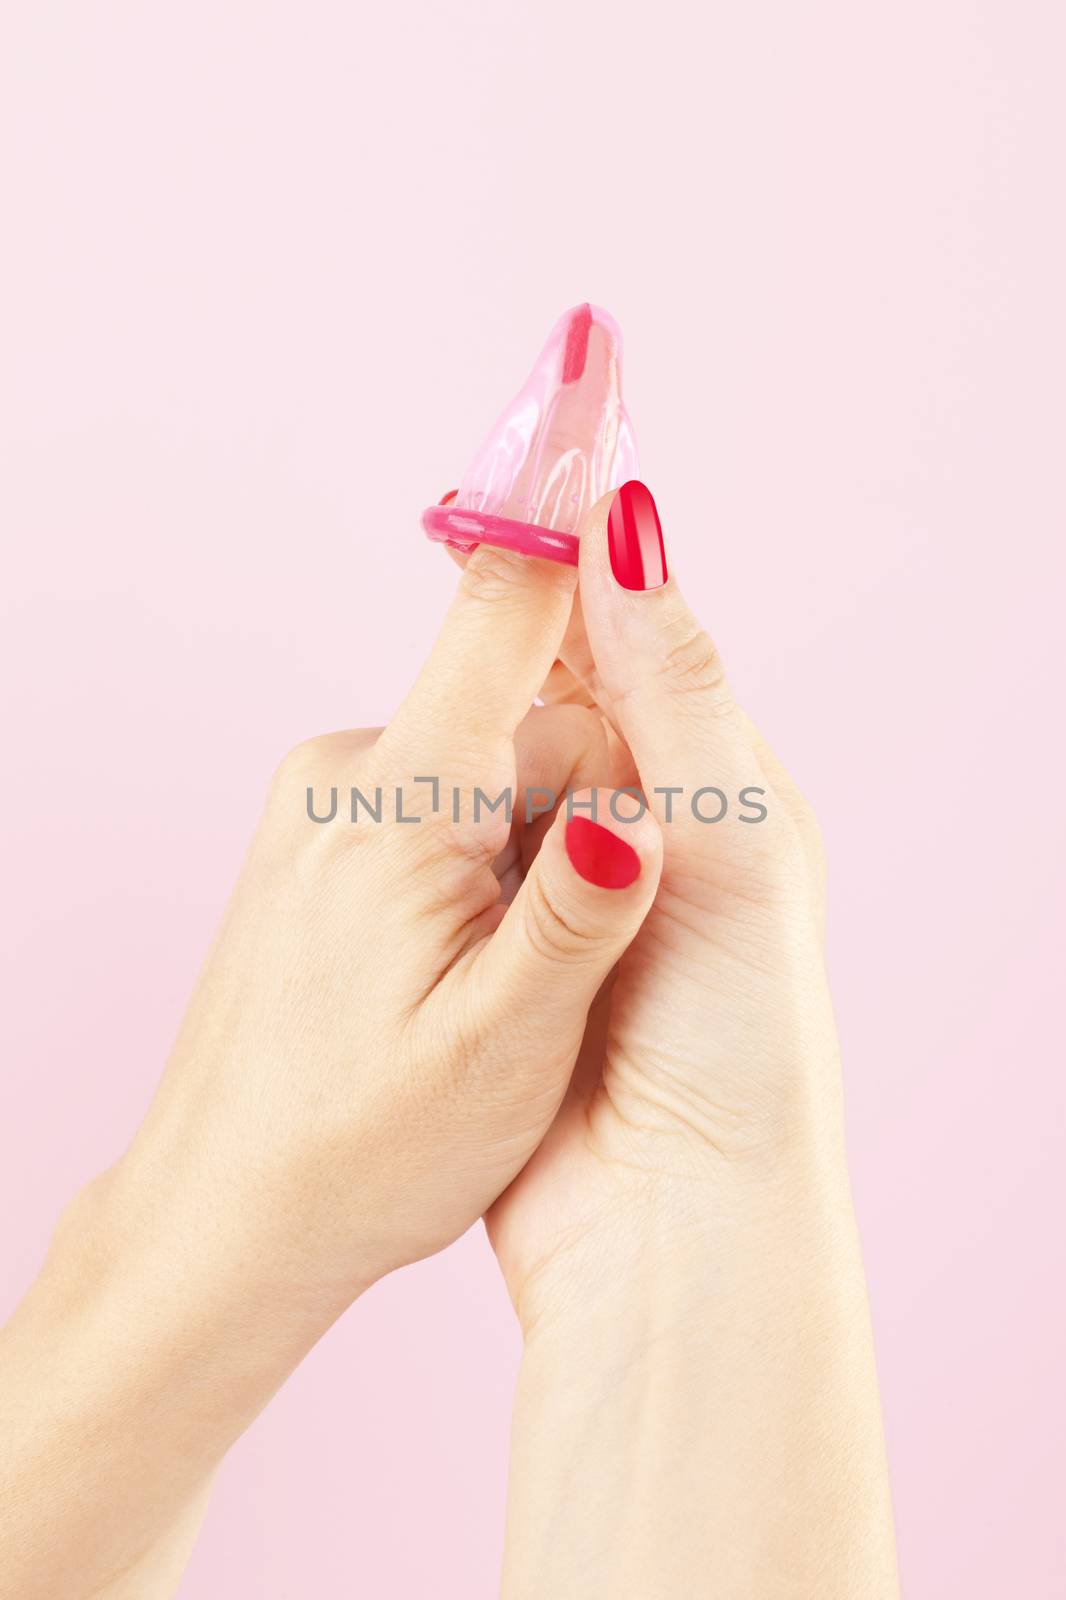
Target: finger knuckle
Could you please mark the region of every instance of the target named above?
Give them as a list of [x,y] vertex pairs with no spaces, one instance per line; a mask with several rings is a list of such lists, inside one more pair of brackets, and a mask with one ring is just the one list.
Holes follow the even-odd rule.
[[819,819],[811,801],[792,783],[787,793],[787,812],[808,863],[816,876],[824,876],[826,860],[824,837]]
[[481,547],[471,558],[464,570],[460,586],[462,592],[469,598],[482,603],[496,604],[509,601],[521,590],[525,576],[523,572],[523,558],[489,547]]
[[690,618],[684,617],[670,627],[665,640],[665,649],[657,669],[657,676],[670,694],[682,696],[697,694],[713,709],[725,713],[732,709],[732,702],[721,656],[711,637]]
[[371,727],[318,735],[299,742],[288,751],[276,765],[272,779],[273,787],[292,788],[315,782],[335,782],[349,771],[352,762],[360,760],[372,749],[383,730]]
[[286,752],[276,766],[271,781],[272,791],[289,790],[312,783],[321,776],[323,764],[322,739],[312,738],[299,743]]
[[549,584],[564,588],[574,586],[574,569],[554,563],[540,562],[532,564],[539,570],[533,575],[529,558],[483,544],[471,557],[464,569],[460,585],[461,594],[482,604],[505,605],[520,599],[529,592],[534,576],[538,585]]
[[359,819],[354,797],[361,792],[360,762],[376,736],[377,730],[365,729],[312,737],[292,747],[277,763],[267,788],[265,818],[269,832],[288,849],[307,843],[316,856],[327,842],[332,848],[344,840],[354,845],[371,830],[347,825]]
[[544,880],[535,875],[526,880],[527,896],[527,914],[525,922],[528,937],[537,953],[550,959],[580,960],[593,958],[599,951],[602,941],[592,929],[581,925],[572,908],[564,904]]
[[826,854],[824,834],[818,816],[809,802],[801,799],[798,819],[800,830],[807,843],[812,855],[816,861],[824,862]]

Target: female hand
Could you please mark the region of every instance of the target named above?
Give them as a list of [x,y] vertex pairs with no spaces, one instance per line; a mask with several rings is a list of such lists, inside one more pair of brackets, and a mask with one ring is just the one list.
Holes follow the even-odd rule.
[[[655,504],[639,484],[597,504],[581,533],[580,598],[588,644],[572,623],[568,657],[623,743],[663,834],[663,871],[656,901],[597,1004],[566,1102],[534,1156],[488,1215],[490,1234],[527,1339],[513,1429],[511,1497],[504,1590],[507,1599],[609,1593],[621,1600],[713,1595],[739,1600],[885,1600],[897,1592],[891,1522],[864,1285],[844,1161],[837,1045],[822,959],[823,865],[816,823],[792,783],[731,697],[717,652],[662,569]],[[615,576],[622,531],[644,549],[654,587],[640,588],[640,562]]]
[[[580,592],[567,629],[568,666],[606,720],[615,783],[640,786],[662,828],[664,860],[660,890],[640,932],[592,1014],[578,1073],[550,1135],[490,1216],[491,1232],[525,1326],[540,1314],[545,1268],[578,1244],[585,1226],[616,1215],[617,1203],[653,1198],[656,1208],[680,1198],[690,1179],[780,1162],[796,1144],[840,1155],[836,1043],[823,962],[824,862],[816,820],[789,777],[731,697],[716,647],[688,608],[674,578],[646,591],[627,590],[612,574],[608,521],[613,494],[593,508],[582,531]],[[561,1218],[557,1199],[563,1171],[568,1205]],[[653,1188],[635,1179],[641,1172],[656,1175]]]
[[[602,822],[637,853],[639,869],[630,887],[608,895],[580,875],[566,853],[566,812],[526,822],[525,807],[544,809],[547,791],[584,788],[607,775],[606,742],[600,720],[576,707],[529,708],[565,625],[575,579],[573,572],[482,548],[468,564],[446,623],[410,696],[386,730],[333,735],[298,747],[282,764],[256,841],[186,1019],[160,1092],[119,1177],[181,1208],[188,1193],[237,1217],[279,1264],[278,1290],[296,1280],[337,1307],[384,1272],[445,1246],[474,1222],[525,1162],[554,1116],[571,1074],[590,1003],[651,904],[659,874],[660,832],[652,819],[623,827],[605,810]],[[338,815],[326,825],[309,822],[309,807],[328,814],[335,791]],[[510,815],[492,804],[505,791],[514,796]],[[359,822],[349,821],[351,791],[356,790]],[[376,824],[365,801],[384,812]]]
[[[649,907],[658,879],[661,840],[655,822],[604,825],[624,837],[635,870],[627,887],[607,890],[583,878],[566,852],[565,817],[524,825],[525,790],[583,788],[605,773],[606,747],[598,718],[577,708],[529,708],[556,652],[571,605],[575,573],[484,549],[470,561],[444,628],[412,693],[384,733],[342,734],[301,745],[284,763],[152,1108],[126,1155],[67,1209],[43,1275],[4,1334],[0,1460],[0,1567],[20,1598],[168,1592],[165,1573],[178,1570],[213,1467],[288,1372],[359,1291],[392,1268],[443,1247],[473,1223],[521,1168],[552,1120],[570,1076],[591,1001]],[[380,788],[383,822],[347,820],[352,787],[375,807]],[[512,788],[516,821],[475,802],[476,788],[491,802]],[[337,818],[317,825],[307,811],[326,816],[336,788]]]

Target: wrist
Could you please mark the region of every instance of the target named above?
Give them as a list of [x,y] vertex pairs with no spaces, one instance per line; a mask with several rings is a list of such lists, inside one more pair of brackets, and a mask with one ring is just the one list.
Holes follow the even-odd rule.
[[269,1398],[281,1380],[323,1334],[336,1314],[323,1298],[282,1282],[283,1274],[249,1229],[241,1232],[193,1206],[173,1207],[158,1193],[141,1193],[138,1178],[123,1161],[79,1191],[60,1216],[44,1266],[26,1307],[38,1306],[51,1331],[77,1330],[78,1340],[108,1370],[104,1352],[112,1352],[116,1380],[145,1395],[162,1391],[206,1401],[214,1388],[205,1458],[216,1458]]
[[865,1287],[848,1188],[842,1172],[820,1172],[804,1185],[735,1185],[727,1199],[720,1184],[701,1206],[673,1195],[638,1227],[619,1217],[619,1240],[597,1253],[583,1285],[573,1282],[540,1295],[537,1315],[527,1325],[513,1424],[506,1600],[564,1590],[566,1573],[586,1570],[619,1599],[701,1592],[774,1596],[817,1593],[829,1600],[887,1600],[896,1593],[891,1523]]
[[336,1193],[320,1193],[298,1169],[275,1171],[247,1148],[231,1151],[181,1139],[182,1128],[152,1126],[152,1116],[122,1158],[77,1195],[57,1229],[57,1240],[90,1241],[99,1271],[113,1279],[117,1293],[128,1293],[127,1284],[159,1278],[176,1315],[224,1313],[233,1332],[259,1330],[264,1336],[277,1335],[281,1344],[311,1346],[382,1273],[368,1245],[346,1236]]
[[121,1570],[139,1595],[143,1573],[178,1570],[194,1533],[212,1474],[224,1455],[354,1294],[351,1286],[333,1297],[296,1264],[295,1253],[219,1192],[216,1206],[198,1203],[190,1186],[151,1180],[140,1148],[75,1195],[60,1217],[41,1273],[0,1338],[0,1416],[0,1546],[19,1553],[14,1585],[31,1600],[68,1592],[111,1593],[111,1575]]
[[592,1199],[536,1259],[518,1257],[524,1240],[497,1239],[525,1340],[566,1345],[577,1323],[615,1319],[620,1302],[628,1308],[627,1326],[669,1305],[682,1317],[689,1302],[698,1310],[711,1300],[741,1293],[756,1295],[803,1272],[861,1270],[847,1167],[839,1140],[823,1139],[793,1143],[775,1155],[733,1161],[713,1153],[681,1175],[656,1160],[602,1166]]

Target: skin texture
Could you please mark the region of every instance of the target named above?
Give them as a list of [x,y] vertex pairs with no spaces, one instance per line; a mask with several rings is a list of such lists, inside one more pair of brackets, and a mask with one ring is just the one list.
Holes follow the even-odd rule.
[[[594,1011],[568,1098],[536,1154],[489,1214],[489,1231],[527,1339],[515,1418],[504,1596],[609,1594],[623,1596],[891,1596],[898,1590],[865,1290],[844,1159],[838,1051],[823,962],[824,872],[819,832],[805,802],[732,698],[716,648],[686,606],[676,581],[646,593],[626,593],[613,580],[606,552],[607,500],[594,509],[581,544],[581,613],[574,613],[553,683],[568,700],[596,704],[618,737],[662,827],[665,854],[657,899]],[[764,791],[765,820],[701,825],[677,796],[669,822],[660,788],[682,785],[687,796],[704,785]]]
[[[313,739],[285,760],[156,1097],[127,1154],[67,1207],[40,1278],[0,1340],[0,1597],[33,1600],[173,1594],[220,1458],[321,1334],[376,1278],[449,1244],[483,1213],[527,1339],[515,1418],[505,1595],[890,1597],[895,1591],[891,1530],[865,1299],[843,1159],[836,1046],[821,962],[821,855],[807,810],[729,697],[715,652],[671,582],[655,593],[630,594],[613,583],[604,542],[608,497],[583,529],[580,610],[574,570],[479,549],[423,672],[389,728]],[[600,796],[598,819],[639,852],[642,871],[627,889],[600,889],[577,876],[563,849],[564,814],[524,821],[524,797],[543,786]],[[659,799],[633,821],[611,817],[605,790],[636,780],[644,784],[765,788],[766,821],[708,826]],[[407,823],[343,821],[350,786],[402,796]],[[464,794],[461,819],[433,813],[422,774]],[[515,820],[471,808],[474,788],[515,791]],[[321,827],[307,820],[308,787],[322,815],[336,786],[341,817]]]

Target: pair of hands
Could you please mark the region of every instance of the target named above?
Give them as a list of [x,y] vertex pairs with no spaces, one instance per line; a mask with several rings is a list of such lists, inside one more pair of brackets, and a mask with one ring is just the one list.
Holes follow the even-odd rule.
[[[506,1600],[719,1596],[729,1600],[896,1600],[895,1560],[869,1321],[842,1146],[836,1050],[821,950],[821,854],[810,813],[729,695],[716,653],[673,582],[635,591],[611,572],[608,500],[585,523],[579,572],[483,548],[473,554],[429,662],[389,727],[310,741],[285,760],[150,1111],[123,1158],[66,1206],[41,1273],[0,1338],[0,1587],[23,1600],[160,1600],[176,1592],[219,1461],[313,1344],[375,1278],[446,1245],[483,1215],[526,1336],[514,1410],[503,1590]],[[539,810],[570,789],[576,817]],[[612,854],[627,870],[596,872]]]
[[[896,1581],[878,1402],[860,1257],[846,1182],[835,1039],[822,962],[822,860],[812,819],[784,773],[730,698],[716,652],[672,581],[642,592],[615,581],[609,554],[607,499],[582,529],[580,572],[482,547],[469,558],[456,599],[416,686],[386,729],[318,738],[292,752],[282,767],[161,1085],[129,1150],[64,1212],[42,1273],[0,1339],[0,1600],[144,1600],[173,1594],[225,1452],[329,1325],[369,1285],[389,1271],[444,1247],[484,1215],[526,1338],[514,1413],[503,1593],[510,1600],[607,1594],[653,1600],[711,1593],[736,1600],[895,1600]],[[591,882],[589,801],[598,808],[591,855],[615,853],[628,869]],[[552,816],[546,791],[577,794]]]
[[[338,734],[302,744],[280,766],[261,826],[152,1109],[133,1146],[96,1195],[129,1230],[160,1228],[256,1266],[264,1300],[326,1326],[364,1287],[392,1269],[445,1247],[483,1214],[524,1328],[589,1288],[619,1254],[708,1215],[707,1186],[754,1181],[785,1189],[797,1157],[837,1141],[834,1034],[821,963],[821,861],[814,823],[791,783],[730,697],[717,654],[672,581],[642,593],[613,579],[606,542],[610,496],[595,506],[582,533],[579,602],[575,570],[482,547],[469,559],[444,627],[414,688],[387,729]],[[627,887],[601,888],[580,876],[566,850],[567,809],[526,822],[549,792],[598,792],[597,821],[638,853],[640,874]],[[351,788],[372,803],[381,790],[384,821],[348,820]],[[514,793],[514,817],[473,805],[474,791]],[[651,804],[641,817],[636,799],[607,803],[613,790],[640,786]],[[338,813],[329,825],[308,820],[308,790],[320,815],[336,790]],[[529,706],[545,685],[567,703]],[[398,788],[409,823],[393,821]]]

